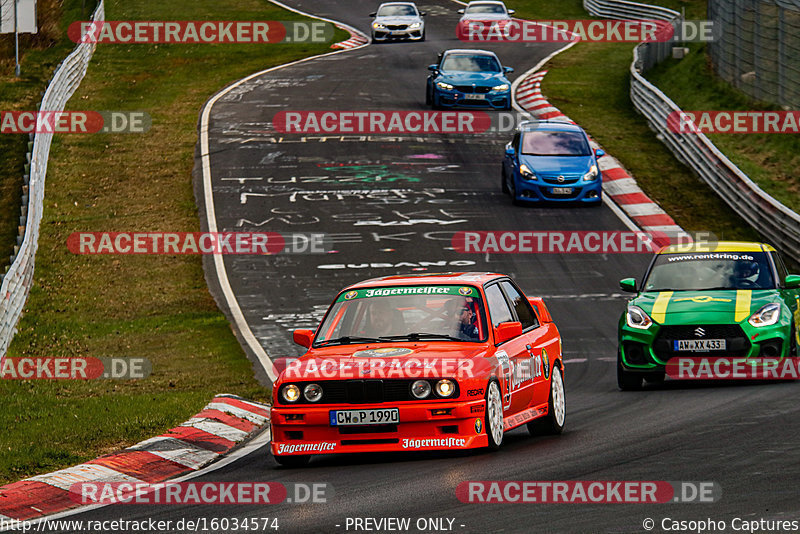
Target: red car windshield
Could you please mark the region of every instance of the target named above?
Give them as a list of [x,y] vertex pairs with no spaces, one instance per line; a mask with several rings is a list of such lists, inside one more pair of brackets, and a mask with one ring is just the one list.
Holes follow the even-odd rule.
[[466,286],[411,286],[403,287],[369,288],[353,290],[341,294],[326,315],[318,331],[314,346],[367,342],[418,341],[452,341],[481,342],[487,340],[487,330],[483,303],[478,289]]

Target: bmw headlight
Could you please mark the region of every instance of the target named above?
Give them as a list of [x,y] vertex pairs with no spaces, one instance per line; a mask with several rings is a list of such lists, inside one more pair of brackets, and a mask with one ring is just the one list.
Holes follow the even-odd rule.
[[771,303],[764,306],[747,320],[752,326],[757,327],[769,326],[777,323],[780,318],[781,312],[781,306],[777,303]]
[[533,180],[537,179],[535,174],[526,164],[522,164],[520,167],[520,173],[523,177],[527,179]]
[[286,402],[293,403],[300,399],[300,391],[299,387],[293,384],[290,384],[283,387],[281,391],[281,395]]
[[416,29],[421,27],[423,23],[419,22],[415,22],[409,25],[409,29]]
[[437,82],[437,86],[441,89],[448,90],[450,90],[454,89],[454,86],[450,84],[443,82]]
[[418,399],[423,399],[429,396],[431,392],[431,387],[429,382],[425,380],[417,380],[412,384],[411,391],[413,396]]
[[597,177],[599,173],[596,165],[592,165],[589,171],[583,176],[583,180],[586,181],[594,181]]
[[374,24],[373,22],[373,28],[376,29],[384,29],[387,27],[383,24],[379,23],[375,22]]
[[648,329],[653,324],[652,320],[644,310],[637,306],[632,305],[627,307],[626,318],[627,325],[632,328],[643,329]]
[[319,401],[322,397],[323,392],[322,388],[319,384],[313,383],[305,386],[304,391],[304,396],[307,401],[311,402],[315,402]]
[[503,84],[499,85],[492,87],[492,91],[503,92],[501,91],[506,91],[509,89],[509,85],[507,84]]
[[451,380],[446,379],[442,379],[437,382],[436,387],[436,392],[439,396],[444,398],[452,396],[456,390],[455,385]]

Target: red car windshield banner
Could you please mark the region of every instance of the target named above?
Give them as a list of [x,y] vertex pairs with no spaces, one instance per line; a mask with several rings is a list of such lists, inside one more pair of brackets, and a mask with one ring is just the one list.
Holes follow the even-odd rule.
[[457,295],[465,297],[479,297],[477,289],[467,286],[418,286],[416,287],[397,287],[375,288],[361,289],[348,291],[340,295],[336,302],[341,302],[355,299],[388,296],[425,295]]

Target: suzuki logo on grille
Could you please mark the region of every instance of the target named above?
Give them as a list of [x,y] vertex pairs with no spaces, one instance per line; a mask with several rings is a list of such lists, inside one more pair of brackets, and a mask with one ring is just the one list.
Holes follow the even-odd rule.
[[699,337],[703,337],[706,335],[706,331],[701,327],[699,327],[694,330],[696,336]]
[[557,180],[559,183],[563,183],[565,181],[565,177],[563,175],[559,175],[557,178]]

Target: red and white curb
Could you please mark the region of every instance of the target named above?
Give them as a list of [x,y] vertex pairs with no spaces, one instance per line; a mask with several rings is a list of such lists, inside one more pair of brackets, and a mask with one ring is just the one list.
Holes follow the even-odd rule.
[[369,43],[369,39],[362,35],[355,33],[351,31],[346,27],[340,26],[336,26],[342,29],[346,30],[350,32],[351,36],[350,38],[344,41],[333,44],[331,48],[349,49],[353,48],[357,48],[366,44]]
[[157,483],[202,468],[229,452],[252,435],[269,421],[270,407],[231,395],[218,395],[200,412],[184,423],[160,436],[146,440],[124,450],[101,457],[82,464],[46,474],[36,476],[0,487],[0,520],[29,520],[79,507],[78,503],[70,498],[69,489],[74,484],[84,482],[110,482]]
[[[603,176],[603,192],[640,228],[645,232],[665,234],[671,237],[685,234],[684,230],[656,203],[639,188],[635,180],[614,157],[607,154],[597,161]],[[560,120],[576,124],[545,98],[541,91],[541,82],[548,71],[544,70],[529,74],[517,85],[514,96],[518,104],[538,120]],[[590,143],[593,149],[602,148],[590,137]]]

